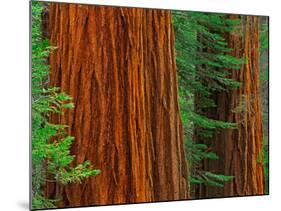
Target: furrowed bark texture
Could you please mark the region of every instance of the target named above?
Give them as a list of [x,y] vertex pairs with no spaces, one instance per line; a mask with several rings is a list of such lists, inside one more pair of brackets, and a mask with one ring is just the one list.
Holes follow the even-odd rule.
[[188,198],[187,173],[187,165],[184,152],[181,120],[179,115],[178,98],[174,45],[174,37],[170,11],[133,8],[124,8],[52,3],[50,7],[50,37],[51,45],[59,48],[50,55],[51,74],[50,78],[51,86],[58,86],[65,92],[73,97],[75,108],[61,116],[51,115],[51,122],[70,126],[67,132],[75,138],[71,151],[76,157],[77,164],[89,159],[94,167],[101,170],[101,174],[88,179],[81,184],[77,183],[68,185],[63,187],[58,184],[48,183],[46,194],[49,198],[62,197],[62,201],[58,206],[78,206],[173,200],[184,199]]
[[204,161],[202,169],[208,171],[234,176],[233,180],[226,182],[223,188],[200,185],[198,186],[196,196],[200,198],[213,197],[240,196],[265,194],[265,183],[263,163],[263,145],[262,140],[263,136],[262,125],[262,113],[260,94],[260,86],[259,77],[260,73],[259,66],[259,17],[251,16],[244,16],[240,17],[234,16],[230,18],[241,18],[241,27],[227,36],[229,47],[233,49],[232,55],[239,58],[244,57],[247,62],[241,66],[240,70],[230,70],[231,78],[241,82],[240,88],[223,92],[213,94],[213,98],[218,106],[213,109],[207,109],[206,113],[210,118],[237,123],[239,128],[233,129],[222,130],[216,133],[212,139],[204,141],[208,145],[219,155],[219,160],[208,160]]

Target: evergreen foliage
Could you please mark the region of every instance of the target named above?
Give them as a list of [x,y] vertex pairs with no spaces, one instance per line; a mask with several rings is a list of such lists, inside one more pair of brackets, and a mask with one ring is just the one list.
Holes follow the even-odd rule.
[[72,182],[80,182],[87,177],[98,175],[101,171],[93,169],[89,161],[80,164],[75,167],[71,167],[71,164],[74,159],[74,156],[70,154],[71,145],[74,141],[74,137],[69,136],[65,130],[67,126],[61,125],[51,124],[48,120],[50,113],[56,113],[62,115],[65,109],[70,109],[74,107],[74,105],[71,101],[71,97],[61,91],[56,87],[48,87],[49,67],[46,61],[50,52],[55,47],[51,47],[48,40],[42,38],[41,31],[41,13],[43,8],[40,2],[32,2],[32,209],[54,208],[56,203],[59,199],[50,200],[45,198],[42,192],[42,190],[47,180],[47,175],[51,175],[54,179],[54,181],[62,184],[66,184]]
[[195,143],[195,129],[196,135],[203,139],[207,139],[212,137],[215,130],[232,129],[236,129],[236,124],[208,118],[202,111],[206,108],[217,107],[211,96],[213,93],[239,87],[240,83],[231,78],[228,69],[238,69],[243,62],[243,58],[239,59],[229,55],[230,49],[225,41],[224,34],[234,29],[239,22],[238,20],[228,19],[226,15],[194,12],[189,13],[177,11],[173,13],[173,17],[176,41],[176,59],[178,71],[181,114],[184,127],[185,146],[190,167],[190,184],[201,184],[222,187],[223,183],[233,178],[232,176],[226,176],[218,173],[202,171],[199,167],[201,162],[205,159],[219,159],[215,152],[212,152],[206,144],[199,143]]

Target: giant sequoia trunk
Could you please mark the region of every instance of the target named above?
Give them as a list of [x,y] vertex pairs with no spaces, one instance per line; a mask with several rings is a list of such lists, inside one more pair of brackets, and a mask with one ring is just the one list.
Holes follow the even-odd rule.
[[[212,150],[218,154],[220,160],[208,160],[204,161],[202,168],[207,171],[213,171],[228,175],[234,176],[233,180],[226,182],[223,188],[200,185],[197,188],[196,197],[202,198],[209,197],[241,196],[248,195],[257,195],[265,193],[265,182],[263,164],[263,151],[262,140],[263,136],[262,127],[262,113],[260,94],[259,71],[259,17],[249,16],[241,16],[241,27],[227,36],[229,47],[233,49],[232,55],[239,58],[244,57],[247,64],[243,64],[239,70],[230,70],[232,78],[241,82],[241,88],[225,92],[215,93],[212,96],[217,105],[217,108],[207,109],[204,113],[210,118],[237,123],[239,128],[232,130],[230,129],[217,132],[212,139],[203,142],[210,146]],[[231,18],[238,18],[236,15]]]
[[119,8],[109,7],[51,3],[50,8],[49,21],[51,45],[58,49],[50,55],[51,72],[50,81],[51,86],[58,86],[63,91],[72,96],[76,108],[65,112],[63,116],[51,115],[51,122],[68,125],[68,133],[76,138],[70,151],[76,156],[77,164],[89,159],[95,167],[101,170],[101,174],[96,177],[89,178],[81,184],[77,183],[64,186],[52,183],[47,183],[46,194],[49,198],[56,197],[62,197],[59,207],[68,206],[95,205],[184,199],[188,198],[187,175],[187,166],[184,152],[181,120],[179,115],[177,81],[174,48],[174,37],[170,11],[133,8]]

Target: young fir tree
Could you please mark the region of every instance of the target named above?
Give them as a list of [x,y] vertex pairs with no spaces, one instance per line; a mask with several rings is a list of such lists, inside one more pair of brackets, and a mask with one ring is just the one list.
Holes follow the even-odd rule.
[[220,159],[204,140],[211,138],[215,130],[233,129],[236,128],[236,124],[230,122],[217,120],[207,115],[203,110],[207,108],[215,108],[216,104],[212,96],[213,92],[221,91],[230,88],[236,88],[241,84],[233,79],[229,78],[229,74],[225,69],[230,68],[237,69],[242,61],[230,55],[231,50],[227,44],[223,34],[233,29],[237,23],[237,20],[228,19],[225,15],[193,12],[188,13],[184,12],[174,12],[174,23],[176,38],[177,66],[179,78],[180,100],[181,109],[184,128],[186,149],[190,167],[190,176],[191,190],[194,197],[194,192],[195,184],[203,184],[209,186],[223,187],[224,183],[232,179],[232,175],[223,175],[223,172],[217,171],[207,171],[202,168],[202,160],[215,160]]
[[232,78],[241,82],[241,86],[236,89],[229,89],[215,93],[213,96],[216,101],[217,106],[214,110],[209,109],[205,112],[218,120],[235,122],[237,125],[237,130],[226,130],[216,134],[209,143],[222,159],[221,162],[213,161],[204,161],[203,168],[207,170],[214,169],[218,169],[224,173],[233,175],[235,178],[220,189],[216,188],[199,186],[198,191],[198,197],[205,197],[240,196],[250,195],[265,194],[264,168],[263,163],[264,158],[263,149],[262,112],[260,84],[260,56],[259,52],[260,48],[259,35],[260,17],[254,16],[243,16],[231,15],[230,18],[239,20],[240,24],[237,28],[226,35],[229,47],[233,49],[231,55],[238,57],[244,57],[245,61],[238,69],[229,69]]
[[[75,166],[70,166],[75,157],[70,154],[70,148],[75,138],[70,136],[66,132],[66,125],[53,124],[49,122],[49,114],[54,113],[63,116],[64,111],[74,108],[70,96],[62,92],[56,87],[51,87],[48,85],[49,79],[49,65],[47,65],[47,59],[50,53],[54,48],[49,45],[49,41],[42,36],[41,23],[41,16],[43,8],[42,3],[36,2],[32,2],[32,205],[32,209],[54,208],[56,203],[61,199],[57,198],[49,199],[44,196],[44,188],[46,181],[51,182],[56,182],[64,185],[73,182],[79,182],[88,177],[97,175],[100,171],[93,169],[89,161],[86,161]],[[47,179],[47,175],[52,176],[52,181]]]

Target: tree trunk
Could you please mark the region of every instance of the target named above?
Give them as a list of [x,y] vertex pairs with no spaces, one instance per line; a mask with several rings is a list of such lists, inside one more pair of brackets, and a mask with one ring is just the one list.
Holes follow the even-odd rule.
[[[231,78],[241,82],[241,87],[237,89],[225,92],[215,93],[212,96],[218,107],[206,110],[206,115],[211,118],[224,121],[233,122],[238,124],[238,128],[233,130],[229,129],[216,132],[213,138],[204,142],[206,144],[210,146],[212,150],[218,154],[220,160],[205,160],[203,164],[203,170],[220,173],[226,175],[231,175],[235,177],[233,180],[226,182],[223,188],[200,185],[198,186],[196,197],[202,198],[253,195],[265,194],[265,182],[263,164],[263,148],[262,113],[260,94],[259,69],[259,17],[253,16],[241,16],[241,27],[231,33],[227,37],[229,47],[233,49],[231,54],[239,58],[244,57],[247,64],[243,64],[239,70],[229,70],[231,73]],[[238,18],[236,15],[231,18]]]
[[68,133],[76,138],[70,151],[76,158],[75,164],[79,164],[86,160],[90,160],[94,167],[101,170],[101,174],[95,177],[89,178],[82,182],[64,186],[47,182],[46,194],[49,198],[62,197],[59,207],[97,205],[186,199],[188,195],[187,175],[188,171],[184,152],[181,120],[179,115],[177,81],[174,46],[174,37],[170,11],[160,10],[82,5],[74,4],[50,3],[50,43],[58,49],[50,55],[51,74],[50,79],[50,85],[60,87],[62,91],[72,96],[75,108],[65,112],[63,116],[51,115],[51,122],[69,126]]

